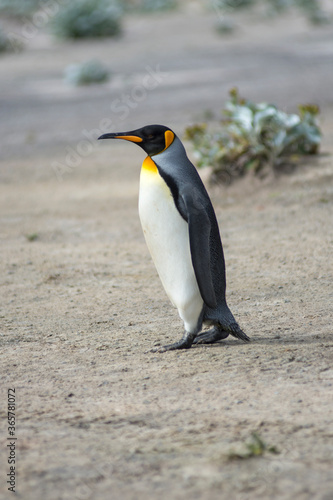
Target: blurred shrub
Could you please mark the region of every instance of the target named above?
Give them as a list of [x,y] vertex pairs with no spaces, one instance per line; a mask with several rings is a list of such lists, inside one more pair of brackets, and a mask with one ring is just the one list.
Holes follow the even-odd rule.
[[230,9],[236,9],[251,6],[255,4],[256,0],[212,0],[212,3],[215,8]]
[[101,83],[105,82],[110,79],[110,74],[108,70],[102,63],[97,60],[93,60],[78,64],[72,64],[68,66],[65,70],[65,81],[70,84],[75,86],[84,85],[95,83]]
[[321,24],[329,21],[328,15],[323,9],[321,4],[321,0],[268,0],[272,12],[282,12],[286,10],[291,7],[296,7],[302,10],[311,22],[317,24]]
[[215,26],[215,28],[218,34],[223,35],[227,35],[234,32],[236,27],[235,23],[232,19],[228,17],[222,16],[223,17],[219,18]]
[[0,30],[0,53],[3,52],[9,51],[10,49],[10,45],[7,36],[2,29],[1,27]]
[[284,12],[291,7],[301,9],[312,23],[323,23],[329,20],[328,14],[323,9],[321,0],[211,0],[212,6],[216,9],[226,13],[229,13],[235,10],[246,7],[251,7],[256,5],[264,7],[268,10],[268,13],[273,14]]
[[236,89],[231,89],[230,98],[226,103],[223,113],[225,117],[219,129],[214,131],[209,131],[206,124],[195,125],[187,128],[184,137],[193,143],[199,166],[212,166],[212,180],[228,183],[249,171],[260,174],[265,166],[277,170],[279,166],[296,163],[300,155],[314,154],[318,152],[321,139],[321,135],[317,120],[319,109],[314,105],[305,105],[299,106],[299,114],[287,114],[279,110],[274,105],[263,103],[257,104],[240,98]]
[[0,0],[0,12],[11,16],[21,18],[26,17],[30,17],[39,7],[45,0]]
[[18,52],[22,50],[23,48],[23,43],[18,40],[19,39],[13,38],[9,38],[9,37],[4,30],[0,27],[0,53],[9,52]]
[[64,38],[81,38],[106,37],[115,36],[119,34],[121,30],[121,19],[123,10],[118,0],[73,0],[67,5],[62,7],[52,20],[52,25],[54,33],[59,37]]
[[128,11],[132,11],[151,12],[155,12],[174,9],[178,4],[177,0],[124,0],[125,8]]

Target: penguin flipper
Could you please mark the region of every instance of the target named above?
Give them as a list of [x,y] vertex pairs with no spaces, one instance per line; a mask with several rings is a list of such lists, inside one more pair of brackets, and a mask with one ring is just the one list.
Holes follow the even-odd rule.
[[189,236],[191,256],[194,271],[200,292],[203,300],[207,306],[214,309],[217,305],[216,297],[212,278],[210,262],[210,239],[211,225],[210,220],[200,199],[200,194],[191,187],[182,192],[182,198],[184,202],[189,231]]

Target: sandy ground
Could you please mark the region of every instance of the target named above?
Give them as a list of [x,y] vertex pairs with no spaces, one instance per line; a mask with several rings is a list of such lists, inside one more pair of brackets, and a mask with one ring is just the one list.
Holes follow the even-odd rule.
[[[123,37],[111,42],[56,43],[41,29],[24,52],[2,58],[0,131],[3,144],[1,160],[1,445],[1,498],[12,498],[4,475],[8,473],[7,389],[16,389],[16,497],[24,499],[265,499],[330,500],[333,496],[332,358],[333,128],[333,102],[332,27],[310,28],[302,18],[272,20],[267,23],[247,17],[236,33],[223,39],[214,34],[215,14],[203,14],[193,8],[184,12],[127,20]],[[119,131],[155,122],[169,124],[181,135],[185,126],[201,118],[207,109],[218,110],[227,96],[227,90],[235,84],[249,98],[274,101],[287,110],[293,110],[299,102],[315,101],[322,107],[323,156],[301,166],[295,173],[263,181],[247,178],[229,187],[209,187],[220,226],[226,256],[229,306],[252,341],[248,346],[232,338],[213,346],[198,346],[186,351],[155,354],[145,352],[153,346],[177,340],[182,335],[182,324],[164,293],[143,240],[137,212],[139,166],[144,156],[140,150],[127,143],[94,144],[94,136],[107,125]],[[69,63],[88,59],[94,55],[108,63],[114,74],[110,84],[74,90],[62,83],[63,68]],[[243,453],[253,431],[279,452],[232,460],[234,450]],[[158,85],[153,88],[149,67],[158,72]],[[132,98],[124,111],[123,93]]]

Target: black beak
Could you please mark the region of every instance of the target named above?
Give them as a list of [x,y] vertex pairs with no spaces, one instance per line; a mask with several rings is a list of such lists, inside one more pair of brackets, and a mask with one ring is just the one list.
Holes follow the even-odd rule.
[[107,133],[105,134],[104,134],[99,137],[98,136],[98,140],[104,139],[108,139],[117,138],[115,137],[119,134],[113,133]]
[[139,143],[143,141],[144,140],[140,137],[129,132],[125,133],[108,133],[104,134],[98,138],[98,140],[105,139],[122,139],[127,140],[131,142]]

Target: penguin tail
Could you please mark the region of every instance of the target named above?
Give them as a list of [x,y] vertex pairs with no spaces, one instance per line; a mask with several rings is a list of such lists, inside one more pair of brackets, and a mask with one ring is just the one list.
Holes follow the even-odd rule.
[[237,323],[238,322],[234,322],[228,325],[228,331],[232,336],[245,342],[249,342],[251,340],[250,339],[241,329]]

